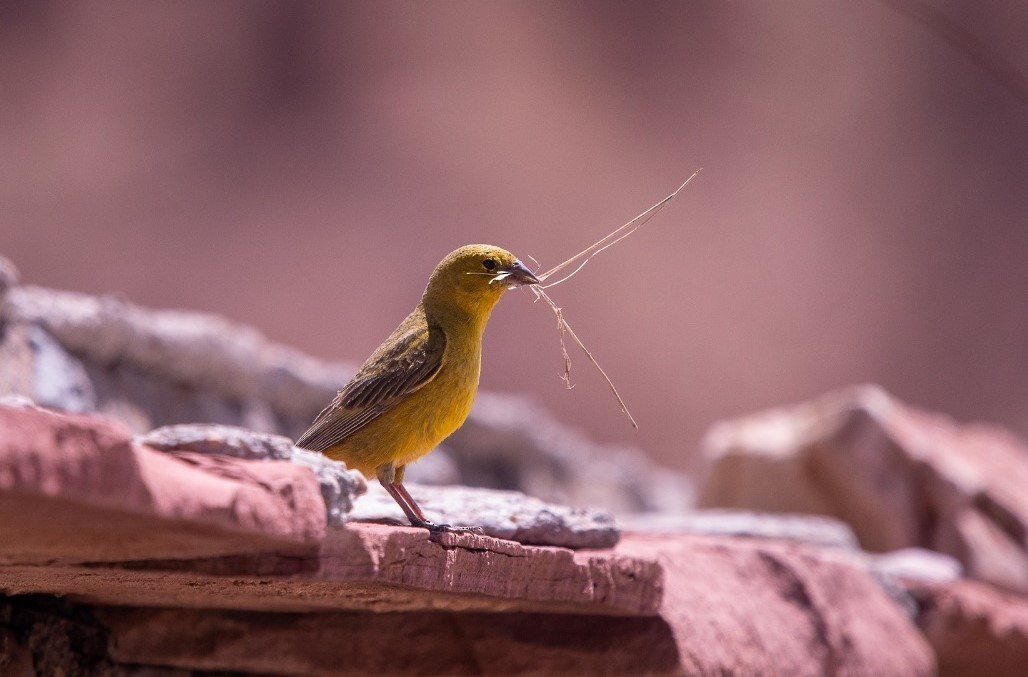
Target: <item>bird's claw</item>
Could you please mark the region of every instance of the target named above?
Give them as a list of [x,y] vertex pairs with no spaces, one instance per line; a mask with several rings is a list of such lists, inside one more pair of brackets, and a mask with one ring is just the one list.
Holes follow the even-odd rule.
[[479,535],[483,534],[482,528],[477,526],[455,526],[448,524],[439,524],[429,521],[411,521],[412,526],[424,528],[434,535],[446,533],[465,534],[475,534]]

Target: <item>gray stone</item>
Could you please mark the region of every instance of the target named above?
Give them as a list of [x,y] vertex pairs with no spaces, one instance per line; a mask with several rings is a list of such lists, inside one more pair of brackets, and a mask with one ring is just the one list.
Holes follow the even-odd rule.
[[367,492],[369,486],[360,471],[346,469],[345,464],[334,461],[320,453],[292,447],[291,462],[309,467],[314,473],[319,483],[327,511],[328,523],[336,526],[344,524],[350,517],[356,499]]
[[43,329],[36,325],[28,328],[28,341],[34,355],[34,367],[35,401],[44,406],[55,408],[74,413],[90,412],[96,409],[96,396],[91,382],[82,363],[67,353],[62,346]]
[[916,591],[924,586],[949,584],[963,580],[964,569],[960,562],[951,556],[920,548],[906,548],[888,553],[870,553],[861,550],[850,554],[848,561],[868,572],[871,576],[894,601],[915,621],[921,612],[916,596]]
[[947,583],[959,580],[963,572],[963,568],[957,560],[949,556],[918,548],[906,548],[889,553],[877,554],[862,552],[853,553],[853,562],[866,570],[882,588],[907,614],[913,621],[918,618],[920,611],[916,596],[911,590],[926,584]]
[[[162,452],[137,443],[121,423],[93,415],[60,413],[34,406],[0,407],[0,564],[56,566],[69,562],[95,562],[233,555],[258,550],[305,552],[323,542],[328,529],[321,489],[309,469],[287,461],[254,461],[186,451]],[[4,573],[0,589],[10,580]]]
[[702,507],[728,507],[770,512],[826,514],[847,521],[866,550],[882,553],[917,546],[950,555],[960,561],[968,576],[1014,590],[1028,592],[1028,443],[998,427],[981,424],[959,424],[945,416],[908,406],[877,386],[861,386],[834,392],[795,407],[777,409],[714,425],[702,443],[704,464],[698,500]]
[[217,454],[252,460],[286,460],[292,457],[294,448],[290,439],[280,435],[256,432],[233,426],[214,424],[193,423],[164,426],[136,438],[140,443],[163,451],[180,450]]
[[[432,521],[459,526],[478,526],[485,535],[532,545],[548,545],[572,548],[610,548],[619,541],[619,535],[609,512],[549,504],[519,492],[482,489],[456,486],[442,487],[408,484],[409,491]],[[386,521],[404,524],[409,523],[397,504],[377,482],[371,482],[367,494],[356,503],[349,518],[360,521]]]
[[688,513],[658,513],[619,517],[618,522],[621,530],[654,533],[687,533],[760,538],[795,541],[815,545],[855,550],[859,547],[852,529],[845,523],[836,519],[814,515],[762,513],[738,510],[702,510]]
[[947,583],[960,579],[963,574],[963,567],[957,559],[951,556],[921,548],[906,548],[882,554],[866,554],[867,569],[875,574],[905,581],[915,581],[926,584]]
[[[298,434],[353,372],[352,365],[315,360],[291,348],[269,341],[254,328],[235,323],[216,315],[187,311],[146,309],[112,296],[97,297],[24,285],[10,290],[6,311],[13,320],[44,328],[69,352],[83,360],[94,379],[112,370],[119,374],[127,374],[128,381],[157,380],[163,392],[177,387],[190,395],[210,394],[210,404],[225,403],[209,417],[192,419],[252,425],[254,421],[265,421],[265,429]],[[127,383],[116,378],[110,380],[102,401],[114,400]],[[153,406],[141,413],[149,415],[152,426],[163,423],[160,406]],[[129,418],[130,425],[139,417],[138,413]]]
[[214,424],[179,424],[159,428],[136,438],[139,443],[163,451],[186,451],[227,456],[249,460],[290,460],[311,469],[318,480],[327,511],[328,523],[334,525],[344,524],[356,498],[367,491],[367,484],[361,472],[346,469],[345,464],[331,460],[322,454],[296,448],[289,438],[279,435],[256,432],[233,426]]

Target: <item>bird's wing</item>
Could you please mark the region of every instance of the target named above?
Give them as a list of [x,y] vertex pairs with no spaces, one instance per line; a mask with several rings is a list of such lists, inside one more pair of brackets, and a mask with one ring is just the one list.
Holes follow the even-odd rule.
[[405,396],[421,387],[433,378],[441,368],[446,342],[445,333],[440,329],[420,323],[405,322],[368,360],[349,383],[337,394],[332,403],[319,414],[310,428],[296,442],[297,447],[317,451],[323,451],[340,443],[373,420],[398,404]]

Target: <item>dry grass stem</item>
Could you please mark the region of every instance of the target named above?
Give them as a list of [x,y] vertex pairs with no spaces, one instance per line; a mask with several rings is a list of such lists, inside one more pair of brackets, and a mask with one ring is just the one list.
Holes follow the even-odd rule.
[[546,285],[548,289],[571,278],[587,264],[591,258],[630,235],[643,225],[681,192],[703,169],[697,170],[672,193],[640,214],[592,245],[547,271],[536,276],[540,281],[544,281],[553,275],[576,263],[579,265],[569,274],[557,281]]
[[562,378],[569,389],[573,387],[570,379],[571,361],[566,345],[565,337],[570,336],[603,377],[620,406],[622,411],[627,415],[634,428],[638,429],[638,425],[613,383],[609,377],[564,318],[562,310],[543,289],[537,286],[531,288],[538,298],[542,298],[550,307],[557,318],[560,335],[561,348],[564,360],[564,372]]
[[545,291],[573,277],[596,255],[632,234],[681,192],[702,171],[698,169],[671,194],[597,242],[563,262],[543,273],[535,275],[541,282],[572,265],[578,264],[572,271],[560,279],[549,284],[528,287],[535,293],[537,299],[543,299],[550,307],[557,318],[561,349],[564,362],[564,372],[561,378],[569,389],[573,387],[571,380],[571,361],[565,339],[569,335],[603,377],[620,406],[634,427],[638,430],[638,425],[610,378],[573,330],[564,318],[562,310]]

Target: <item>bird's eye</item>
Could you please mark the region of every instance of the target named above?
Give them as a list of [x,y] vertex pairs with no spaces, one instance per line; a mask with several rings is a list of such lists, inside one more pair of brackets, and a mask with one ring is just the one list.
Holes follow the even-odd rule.
[[492,271],[496,269],[497,265],[496,261],[492,258],[488,258],[483,261],[484,268],[488,271]]

